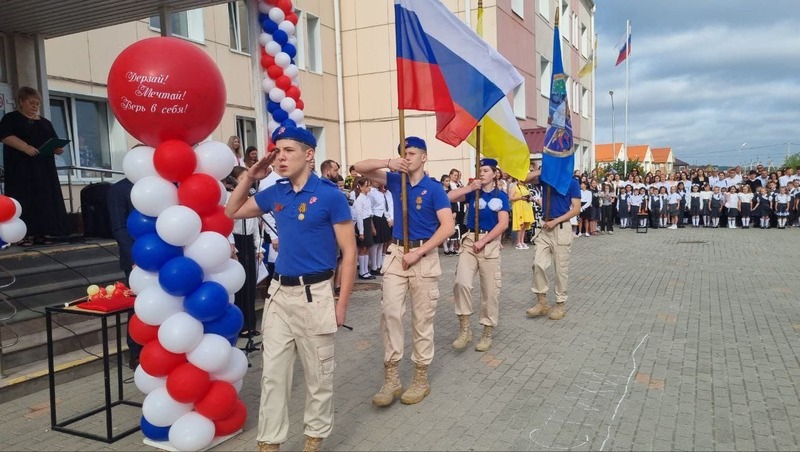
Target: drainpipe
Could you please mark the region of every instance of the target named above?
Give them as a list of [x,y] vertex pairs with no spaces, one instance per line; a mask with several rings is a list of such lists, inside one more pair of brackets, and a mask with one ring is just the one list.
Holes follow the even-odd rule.
[[341,28],[341,21],[340,0],[334,0],[334,17],[336,57],[337,81],[338,105],[339,144],[340,146],[340,167],[345,175],[348,167],[346,147],[345,122],[343,84],[343,76]]

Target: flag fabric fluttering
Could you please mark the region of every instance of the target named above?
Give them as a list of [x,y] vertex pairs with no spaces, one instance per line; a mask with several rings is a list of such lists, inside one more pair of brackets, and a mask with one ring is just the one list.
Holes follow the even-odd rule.
[[523,79],[514,66],[462,22],[438,0],[395,0],[395,22],[398,81],[398,108],[437,112],[437,139],[454,146],[461,144],[489,110],[509,92],[522,83]]
[[578,77],[582,78],[588,75],[596,68],[597,64],[597,51],[598,41],[596,36],[595,36],[593,49],[588,59],[586,64],[580,69],[578,73]]
[[541,181],[551,186],[560,194],[566,194],[569,187],[574,165],[573,133],[566,88],[568,78],[563,69],[560,41],[561,37],[559,30],[559,18],[557,10],[554,31],[553,58],[553,66],[551,80],[548,124],[545,136],[542,165]]
[[626,30],[626,37],[624,37],[616,47],[618,53],[618,57],[615,66],[617,66],[626,60],[630,54],[631,50],[631,36]]
[[[508,99],[504,98],[497,102],[482,119],[482,137],[483,145],[480,152],[483,156],[496,159],[500,168],[516,179],[525,180],[529,172],[530,160],[530,152],[518,122]],[[477,149],[476,134],[474,130],[467,139],[468,143]]]

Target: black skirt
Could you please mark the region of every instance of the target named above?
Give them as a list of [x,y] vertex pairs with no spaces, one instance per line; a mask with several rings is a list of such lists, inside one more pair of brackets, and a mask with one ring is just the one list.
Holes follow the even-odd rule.
[[357,234],[357,247],[368,247],[372,246],[374,242],[374,238],[372,233],[373,217],[368,218],[364,219],[363,224],[364,228],[363,239],[362,241]]
[[237,252],[237,257],[240,263],[244,268],[246,276],[245,282],[241,289],[235,295],[235,305],[241,309],[244,318],[243,331],[252,331],[256,329],[255,299],[256,297],[256,269],[257,257],[252,235],[246,235],[234,234],[234,239]]
[[373,238],[373,243],[380,244],[386,243],[390,241],[392,237],[391,233],[391,229],[385,216],[373,216],[372,219],[373,225],[375,226],[376,232],[375,236]]

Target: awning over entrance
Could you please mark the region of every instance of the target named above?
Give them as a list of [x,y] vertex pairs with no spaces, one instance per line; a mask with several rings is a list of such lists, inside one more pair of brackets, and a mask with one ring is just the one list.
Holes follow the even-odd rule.
[[2,12],[0,16],[0,32],[36,35],[48,39],[129,22],[157,15],[162,7],[167,7],[172,13],[228,2],[219,0],[92,0],[4,0],[2,4]]
[[541,154],[543,150],[546,130],[546,128],[542,127],[537,127],[539,128],[523,129],[522,131],[530,152],[532,154]]

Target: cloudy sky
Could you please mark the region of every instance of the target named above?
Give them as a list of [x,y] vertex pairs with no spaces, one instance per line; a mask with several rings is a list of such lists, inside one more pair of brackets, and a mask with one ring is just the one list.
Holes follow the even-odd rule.
[[628,143],[672,148],[675,156],[692,164],[750,165],[755,160],[780,166],[786,156],[788,143],[793,154],[800,152],[800,1],[787,0],[596,0],[595,26],[599,37],[599,57],[596,76],[596,95],[597,143],[611,143],[611,98],[608,92],[613,89],[616,124],[614,141],[623,142],[625,133],[625,64],[615,67],[617,55],[614,46],[624,38],[626,18],[631,20],[632,36],[628,101]]

